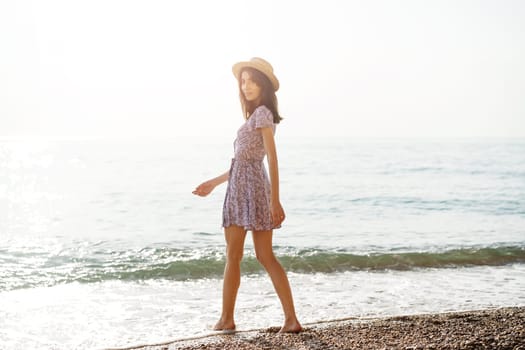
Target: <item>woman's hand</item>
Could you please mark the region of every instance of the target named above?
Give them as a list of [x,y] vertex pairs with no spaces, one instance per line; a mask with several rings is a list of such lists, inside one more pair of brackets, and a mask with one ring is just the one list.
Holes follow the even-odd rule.
[[192,193],[199,196],[203,197],[206,196],[213,191],[213,190],[216,186],[216,185],[213,180],[209,180],[199,185]]
[[276,227],[280,226],[285,219],[285,214],[280,202],[276,201],[277,202],[272,202],[270,207],[271,209],[272,222],[275,227]]
[[228,181],[229,175],[229,170],[215,178],[212,179],[204,182],[198,186],[197,187],[192,193],[199,196],[203,197],[208,195],[208,194],[212,192],[215,187],[227,181]]

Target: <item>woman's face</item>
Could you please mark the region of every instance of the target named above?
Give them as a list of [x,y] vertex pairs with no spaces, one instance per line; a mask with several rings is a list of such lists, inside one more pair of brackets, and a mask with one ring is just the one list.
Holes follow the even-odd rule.
[[261,96],[261,87],[260,87],[253,81],[249,72],[247,71],[243,71],[240,78],[241,80],[241,90],[243,93],[246,100],[250,102],[255,101],[257,101]]

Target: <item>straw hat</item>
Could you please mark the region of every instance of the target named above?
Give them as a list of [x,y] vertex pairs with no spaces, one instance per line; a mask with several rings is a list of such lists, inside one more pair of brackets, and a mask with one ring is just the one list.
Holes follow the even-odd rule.
[[249,67],[256,69],[265,75],[270,81],[275,91],[279,90],[279,82],[277,78],[273,72],[273,68],[270,63],[261,58],[255,57],[250,59],[250,61],[245,61],[236,63],[232,68],[233,73],[238,80],[242,69]]

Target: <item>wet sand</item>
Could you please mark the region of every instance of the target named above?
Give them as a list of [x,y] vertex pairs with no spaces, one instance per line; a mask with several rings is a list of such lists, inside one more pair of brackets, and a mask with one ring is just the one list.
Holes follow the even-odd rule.
[[278,334],[278,328],[273,328],[229,334],[219,334],[211,336],[150,346],[143,346],[129,349],[151,350],[242,349],[258,350],[267,349],[410,349],[500,349],[525,350],[525,306],[475,311],[417,315],[370,319],[356,318],[306,325],[304,331],[298,334]]

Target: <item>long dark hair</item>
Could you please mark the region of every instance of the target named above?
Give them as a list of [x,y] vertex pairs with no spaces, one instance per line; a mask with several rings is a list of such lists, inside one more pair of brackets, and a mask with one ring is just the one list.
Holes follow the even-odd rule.
[[[255,109],[261,105],[265,106],[273,113],[273,122],[277,124],[283,119],[278,112],[278,101],[272,84],[265,74],[256,69],[249,67],[245,67],[239,74],[238,80],[239,90],[239,95],[244,117],[248,119]],[[242,91],[242,83],[240,77],[244,71],[248,72],[253,82],[261,88],[261,95],[260,104],[256,104],[255,101],[247,101]]]

